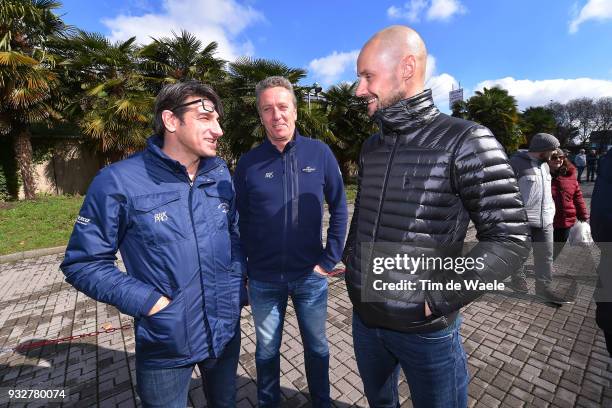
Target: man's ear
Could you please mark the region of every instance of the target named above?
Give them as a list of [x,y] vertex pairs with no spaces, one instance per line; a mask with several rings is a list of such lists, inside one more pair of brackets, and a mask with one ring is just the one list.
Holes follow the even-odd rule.
[[407,80],[411,79],[414,75],[416,71],[416,58],[412,55],[408,55],[403,57],[401,63],[402,75],[402,79]]
[[178,118],[176,116],[172,111],[168,110],[164,110],[161,115],[166,131],[173,133],[176,131]]

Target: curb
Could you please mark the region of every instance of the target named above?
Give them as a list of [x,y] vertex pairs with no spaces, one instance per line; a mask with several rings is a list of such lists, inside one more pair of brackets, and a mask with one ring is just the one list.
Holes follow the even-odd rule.
[[46,255],[51,255],[65,252],[67,246],[61,246],[57,247],[46,248],[20,252],[11,254],[5,255],[0,256],[0,264],[14,262],[30,258],[34,258]]

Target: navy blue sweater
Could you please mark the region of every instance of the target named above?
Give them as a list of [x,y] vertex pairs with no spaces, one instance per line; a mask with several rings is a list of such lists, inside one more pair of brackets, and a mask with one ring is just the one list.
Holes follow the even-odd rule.
[[[234,177],[242,245],[247,257],[248,277],[255,280],[283,282],[292,281],[312,271],[317,264],[330,271],[340,259],[346,233],[348,216],[342,177],[336,159],[327,145],[318,140],[303,137],[296,133],[295,138],[287,144],[282,153],[266,139],[263,143],[242,156],[238,163]],[[323,198],[329,203],[330,225],[327,232],[327,242],[324,249],[322,241]]]

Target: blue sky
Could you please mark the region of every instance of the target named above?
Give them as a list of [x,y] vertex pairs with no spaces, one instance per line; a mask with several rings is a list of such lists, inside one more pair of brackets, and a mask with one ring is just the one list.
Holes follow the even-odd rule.
[[66,22],[86,30],[99,32],[116,41],[135,36],[145,44],[151,36],[160,37],[184,29],[196,34],[203,42],[217,41],[220,45],[219,57],[231,60],[242,55],[280,60],[290,66],[306,68],[309,74],[302,84],[310,84],[317,81],[325,87],[338,82],[355,80],[355,62],[360,48],[376,31],[393,24],[409,25],[418,31],[426,43],[430,56],[428,63],[428,84],[434,91],[434,98],[443,110],[448,111],[448,91],[460,82],[466,98],[484,86],[501,85],[517,98],[520,109],[545,104],[552,100],[563,102],[582,96],[597,97],[612,96],[612,0],[493,0],[333,1],[284,2],[257,0],[100,0],[96,1],[64,0],[61,11]]

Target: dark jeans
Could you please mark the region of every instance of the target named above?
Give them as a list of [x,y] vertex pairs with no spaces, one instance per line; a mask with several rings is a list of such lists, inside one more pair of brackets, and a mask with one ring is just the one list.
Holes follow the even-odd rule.
[[418,334],[410,334],[383,329],[366,327],[356,313],[353,313],[353,340],[358,369],[364,385],[364,392],[371,408],[399,408],[398,387],[400,366],[406,377],[414,407],[459,408],[467,407],[467,394],[469,375],[460,335],[460,317],[448,328],[433,332]]
[[596,165],[589,165],[591,166],[587,166],[587,181],[595,181],[596,171]]
[[577,180],[580,184],[581,182],[581,177],[583,172],[585,168],[584,166],[583,166],[578,167],[577,165]]
[[607,349],[612,358],[612,302],[596,302],[596,322],[598,326],[602,329],[605,338]]
[[289,295],[292,300],[297,318],[304,349],[304,358],[307,381],[313,407],[327,407],[331,406],[329,378],[329,352],[326,334],[328,279],[314,272],[291,282],[268,282],[249,280],[249,296],[256,333],[256,360],[258,399],[258,407],[277,407],[280,403],[280,350],[285,314]]
[[[170,368],[154,368],[136,367],[138,393],[143,407],[183,408],[187,406],[189,385],[195,364],[182,367]],[[197,364],[200,370],[203,387],[208,406],[213,408],[220,407],[236,407],[236,376],[240,350],[241,336],[239,325],[236,334],[228,344],[222,355],[217,360],[204,361]]]
[[599,243],[601,252],[600,262],[598,266],[598,281],[596,290],[594,295],[596,302],[596,322],[603,332],[610,357],[612,357],[612,243],[607,242]]
[[553,260],[556,259],[562,250],[566,243],[569,235],[570,228],[554,228],[553,235],[554,239],[554,243]]

